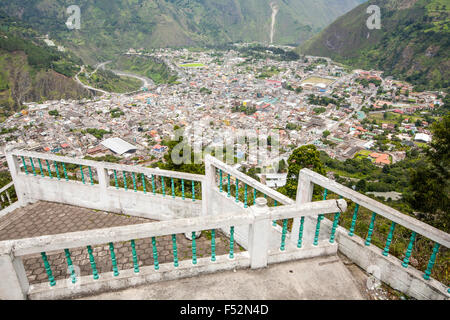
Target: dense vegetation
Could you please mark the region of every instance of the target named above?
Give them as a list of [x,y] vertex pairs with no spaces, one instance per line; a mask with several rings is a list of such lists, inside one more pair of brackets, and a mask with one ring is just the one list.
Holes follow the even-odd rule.
[[[448,1],[436,0],[420,0],[416,1],[406,0],[372,0],[367,3],[363,4],[337,20],[316,37],[312,39],[298,49],[302,53],[331,57],[336,60],[360,68],[369,69],[374,68],[386,71],[384,75],[389,75],[406,80],[416,85],[416,90],[422,90],[427,88],[442,89],[448,89],[450,85],[450,25],[450,5]],[[366,26],[366,22],[369,16],[366,12],[367,7],[373,4],[381,6],[381,29],[369,30]]]

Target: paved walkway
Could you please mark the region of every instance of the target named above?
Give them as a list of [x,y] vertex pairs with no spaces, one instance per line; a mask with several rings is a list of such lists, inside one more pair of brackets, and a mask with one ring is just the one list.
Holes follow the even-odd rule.
[[[41,201],[13,211],[0,219],[0,240],[16,239],[63,233],[143,223],[154,222],[154,220],[123,215],[56,203]],[[31,284],[45,282],[48,278],[40,254],[24,256],[23,260],[28,279]],[[55,252],[47,252],[53,275],[56,280],[68,278],[67,264],[64,250]],[[131,247],[129,242],[114,243],[115,252],[119,270],[129,269],[133,268],[133,264]],[[135,240],[139,266],[150,266],[154,264],[151,238]],[[110,256],[109,245],[103,245],[93,246],[93,253],[99,273],[112,271],[112,265]],[[82,276],[92,274],[87,248],[76,248],[70,250],[71,256],[74,266],[78,266]],[[172,239],[170,235],[156,238],[159,263],[171,263],[173,259]],[[177,234],[177,247],[179,260],[188,260],[192,258],[192,250],[191,241],[185,238],[184,234]],[[197,241],[197,254],[199,258],[211,255],[210,231],[203,231],[201,237]],[[216,255],[227,254],[229,249],[229,239],[220,232],[216,232]],[[236,251],[243,250],[238,246]]]

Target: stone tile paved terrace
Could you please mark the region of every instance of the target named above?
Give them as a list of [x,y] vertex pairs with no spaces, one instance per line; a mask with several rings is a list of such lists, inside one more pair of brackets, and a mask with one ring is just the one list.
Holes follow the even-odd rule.
[[[434,280],[432,271],[441,247],[450,248],[450,235],[307,169],[300,170],[297,197],[292,200],[210,156],[205,158],[205,175],[199,175],[84,160],[25,151],[7,149],[6,156],[13,182],[0,189],[0,195],[5,194],[9,205],[0,210],[0,299],[69,299],[89,296],[98,299],[168,298],[221,299],[369,299],[389,296],[381,290],[368,290],[370,283],[381,281],[403,294],[418,299],[450,299],[448,284]],[[418,270],[410,262],[417,234],[434,242],[426,269]],[[409,243],[401,260],[389,252],[397,224],[410,231]],[[383,248],[371,243],[377,215],[392,223]],[[359,207],[370,210],[372,217],[367,234],[362,238],[355,231]],[[348,230],[339,225],[340,216],[346,211],[348,201],[355,203],[351,224]],[[320,186],[323,191],[323,201],[313,201],[314,186]],[[203,234],[194,242],[185,237],[195,232]],[[224,290],[209,290],[213,286]],[[373,274],[368,282],[367,273]]]

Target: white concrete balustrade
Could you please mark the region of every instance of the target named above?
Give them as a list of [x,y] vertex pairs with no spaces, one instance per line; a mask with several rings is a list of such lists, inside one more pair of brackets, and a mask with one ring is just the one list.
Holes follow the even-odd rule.
[[[19,205],[23,206],[41,200],[56,202],[159,220],[158,222],[5,241],[0,242],[0,299],[52,299],[73,297],[79,295],[116,289],[157,281],[174,279],[239,268],[263,268],[274,263],[334,254],[339,250],[362,268],[370,272],[375,264],[381,269],[380,280],[407,294],[420,299],[445,299],[450,297],[447,286],[433,279],[425,280],[422,272],[411,267],[402,267],[401,261],[394,257],[381,255],[382,249],[364,244],[364,240],[340,227],[336,228],[336,241],[329,242],[332,221],[323,219],[318,243],[313,245],[318,215],[346,212],[348,199],[445,247],[449,247],[450,235],[395,210],[307,169],[300,170],[296,202],[210,156],[205,157],[205,175],[198,175],[70,158],[19,150],[8,150],[6,154]],[[150,267],[141,267],[138,274],[130,270],[120,270],[120,275],[114,276],[112,272],[104,273],[95,281],[92,276],[82,276],[77,286],[70,286],[66,280],[57,280],[55,286],[50,286],[48,281],[37,285],[29,285],[21,258],[26,255],[137,239],[218,229],[230,236],[230,227],[234,227],[234,240],[247,251],[236,253],[232,259],[227,255],[219,256],[212,262],[210,257],[198,259],[197,265],[183,259],[177,267],[169,263],[160,265],[159,271]],[[170,179],[166,183],[167,195],[153,194],[151,185],[147,185],[147,193],[129,186],[127,190],[110,185],[110,173],[115,170],[118,174],[124,172],[144,174],[148,180],[152,175],[184,180],[187,191],[192,180],[201,186],[201,200],[177,197],[172,197]],[[91,168],[94,179],[92,185],[89,177],[84,181],[66,180],[61,172],[60,179],[46,175],[34,174],[28,167],[28,175],[23,168],[22,157],[60,163],[80,165]],[[221,170],[225,177],[229,174],[242,183],[276,201],[281,206],[268,208],[266,198],[259,197],[246,206],[240,201],[236,201],[233,195],[229,197],[225,188],[220,192],[217,181],[217,170]],[[314,185],[318,185],[345,198],[337,200],[312,201]],[[292,230],[272,225],[272,221],[293,219]],[[302,247],[298,247],[300,220],[304,216]]]

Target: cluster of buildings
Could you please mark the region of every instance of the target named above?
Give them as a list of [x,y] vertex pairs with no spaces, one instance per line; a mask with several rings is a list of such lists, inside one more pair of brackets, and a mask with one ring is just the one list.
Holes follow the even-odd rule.
[[[75,157],[115,155],[123,163],[147,165],[161,159],[168,149],[164,142],[177,138],[175,128],[196,129],[202,132],[201,141],[193,141],[204,148],[219,142],[219,132],[237,132],[241,130],[253,130],[258,133],[272,129],[276,130],[280,138],[280,154],[277,159],[287,159],[290,151],[303,144],[313,144],[333,157],[340,159],[352,158],[361,149],[372,150],[374,162],[381,165],[400,159],[400,155],[384,154],[376,149],[375,136],[400,129],[389,124],[373,125],[366,122],[371,112],[385,112],[386,106],[410,115],[418,110],[433,108],[441,102],[435,93],[414,93],[408,85],[391,79],[383,79],[381,72],[357,70],[348,73],[328,59],[313,57],[302,58],[298,61],[252,60],[233,50],[223,51],[214,50],[192,51],[185,49],[159,49],[150,54],[168,64],[180,76],[176,84],[149,87],[134,95],[107,94],[90,100],[70,101],[63,100],[40,103],[28,103],[27,108],[0,124],[0,144],[17,144],[36,151],[56,153]],[[415,133],[430,135],[425,126],[417,127],[406,121],[400,126],[406,139],[413,141]],[[340,103],[318,106],[310,103],[310,95],[332,99]],[[365,87],[359,82],[361,78],[381,80],[382,92],[373,82]],[[248,150],[245,146],[238,146],[236,155],[244,160]],[[257,160],[248,158],[241,163],[249,166],[262,165]],[[128,54],[143,54],[128,50]]]

